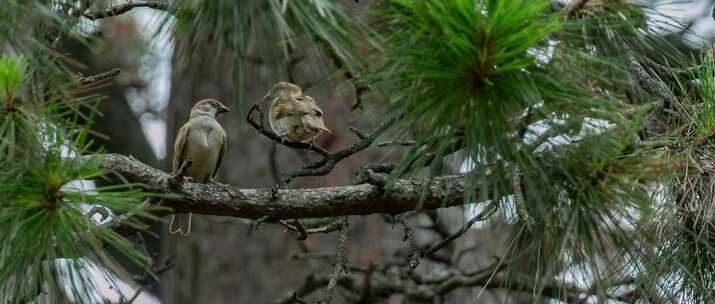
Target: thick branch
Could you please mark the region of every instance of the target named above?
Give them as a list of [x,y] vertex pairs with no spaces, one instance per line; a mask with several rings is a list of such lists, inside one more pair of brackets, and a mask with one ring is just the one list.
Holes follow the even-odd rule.
[[185,182],[177,186],[172,185],[173,176],[151,167],[133,158],[117,154],[103,154],[85,157],[97,157],[107,170],[117,173],[130,182],[141,184],[147,191],[169,194],[173,196],[162,201],[163,206],[172,207],[174,213],[190,213],[227,216],[256,219],[268,216],[273,220],[290,219],[335,217],[351,215],[382,214],[398,214],[413,210],[421,205],[422,209],[433,209],[464,204],[464,181],[461,175],[434,178],[426,193],[422,196],[427,179],[401,179],[385,187],[368,184],[338,187],[305,189],[240,189],[226,184],[201,184]]

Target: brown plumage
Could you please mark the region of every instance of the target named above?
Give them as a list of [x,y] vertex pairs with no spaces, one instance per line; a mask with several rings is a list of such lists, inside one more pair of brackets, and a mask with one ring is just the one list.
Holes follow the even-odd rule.
[[[192,162],[183,175],[198,183],[207,183],[212,181],[217,172],[226,149],[226,133],[216,119],[221,114],[230,110],[220,102],[213,99],[205,99],[199,101],[192,107],[189,121],[182,126],[178,132],[175,142],[172,163],[172,172],[176,175],[183,162],[190,158]],[[187,215],[179,214],[171,217],[170,233],[180,233],[187,236],[191,228],[191,213]]]
[[323,132],[332,133],[325,125],[322,117],[323,113],[311,96],[305,95],[297,99],[305,108],[300,117],[300,125],[286,136],[287,140],[308,143],[313,141]]
[[265,96],[264,101],[270,100],[271,102],[268,113],[270,126],[273,131],[284,140],[295,142],[302,142],[307,143],[312,141],[323,132],[331,132],[325,125],[322,118],[323,112],[317,105],[312,97],[306,95],[302,95],[302,91],[300,87],[294,84],[287,82],[280,82],[274,86]]

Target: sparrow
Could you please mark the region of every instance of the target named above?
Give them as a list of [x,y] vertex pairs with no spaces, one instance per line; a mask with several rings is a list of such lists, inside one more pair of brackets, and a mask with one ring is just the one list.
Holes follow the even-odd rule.
[[312,141],[323,132],[331,132],[326,128],[322,119],[323,112],[317,105],[312,97],[306,95],[302,95],[302,91],[300,87],[289,82],[280,82],[274,86],[263,98],[264,102],[271,99],[269,110],[269,123],[272,130],[283,140],[308,143]]
[[278,97],[290,98],[291,97],[297,97],[302,95],[302,91],[301,87],[295,84],[288,82],[279,82],[271,88],[271,90],[263,97],[263,101],[273,100]]
[[[197,183],[211,183],[216,175],[226,149],[226,133],[217,120],[218,116],[231,110],[216,99],[204,99],[195,103],[191,110],[189,120],[179,130],[174,145],[174,150],[172,162],[172,171],[175,176],[179,174],[179,169],[185,160],[192,159],[192,164],[185,171],[183,176]],[[170,231],[173,235],[178,232],[185,236],[189,235],[191,228],[191,213],[172,215],[170,226]],[[178,222],[175,228],[174,222]]]
[[303,95],[300,87],[289,82],[280,82],[274,86],[263,98],[264,102],[270,100],[269,111],[269,124],[272,130],[285,141],[287,134],[300,125],[300,115],[308,109],[296,99]]
[[315,139],[323,132],[332,133],[325,125],[322,117],[323,113],[311,96],[305,95],[296,99],[305,106],[304,112],[300,117],[300,125],[287,134],[286,138],[291,141],[297,141],[305,143],[312,142],[314,143]]

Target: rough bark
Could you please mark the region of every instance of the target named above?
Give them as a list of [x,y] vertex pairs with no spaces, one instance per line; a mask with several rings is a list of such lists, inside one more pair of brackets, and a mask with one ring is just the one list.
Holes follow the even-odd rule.
[[170,194],[171,198],[164,200],[163,206],[172,207],[174,213],[184,213],[189,212],[198,214],[228,216],[253,219],[268,217],[275,220],[286,219],[334,217],[349,215],[386,214],[396,214],[419,209],[427,210],[464,204],[464,185],[462,176],[458,175],[434,178],[431,182],[427,179],[398,179],[386,186],[366,183],[352,186],[292,189],[242,189],[221,183],[205,184],[185,182],[177,183],[172,176],[162,171],[151,167],[133,158],[118,154],[105,154],[94,156],[100,159],[106,169],[119,174],[129,181],[142,184],[145,189],[152,192]]

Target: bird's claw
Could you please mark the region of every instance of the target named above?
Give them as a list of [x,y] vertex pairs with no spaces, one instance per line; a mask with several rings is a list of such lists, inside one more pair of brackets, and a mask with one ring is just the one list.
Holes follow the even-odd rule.
[[193,183],[194,181],[192,177],[186,176],[173,175],[170,180],[170,183],[174,184],[172,185],[178,186],[186,182]]
[[271,200],[273,201],[278,200],[278,193],[280,186],[277,184],[276,184],[272,186],[270,190],[271,192]]

